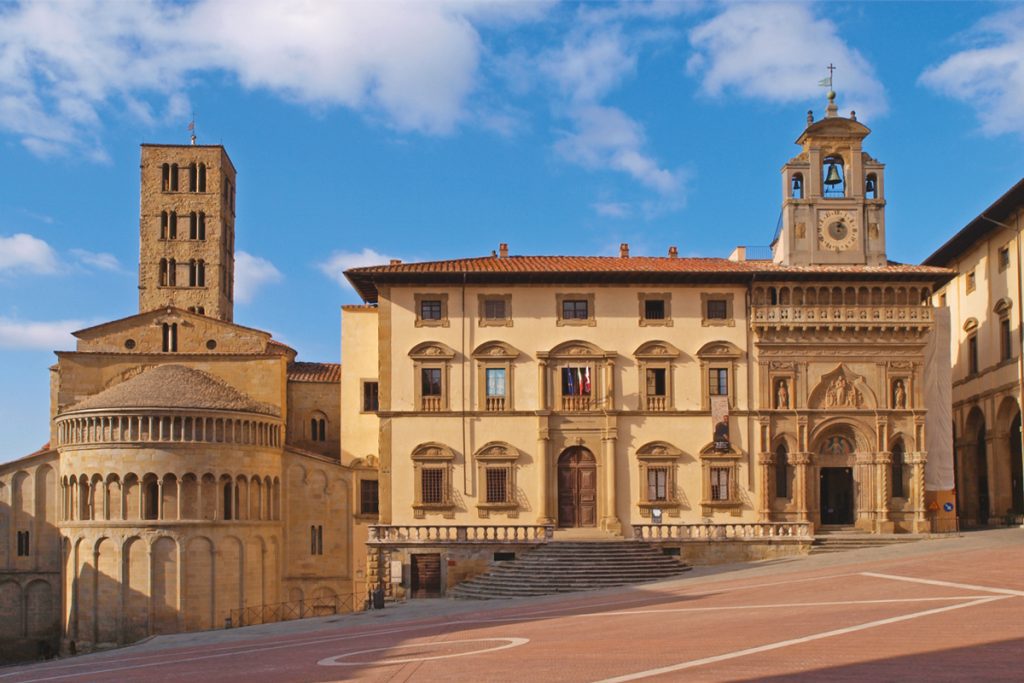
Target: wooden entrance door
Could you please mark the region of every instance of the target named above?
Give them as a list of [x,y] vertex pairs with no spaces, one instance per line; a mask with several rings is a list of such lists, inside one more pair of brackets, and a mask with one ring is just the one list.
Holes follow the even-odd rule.
[[441,593],[441,571],[440,554],[435,553],[429,554],[415,554],[411,556],[411,593],[413,598],[439,597]]
[[596,487],[597,479],[595,458],[588,449],[580,447],[572,447],[564,451],[558,461],[558,522],[560,527],[596,527]]
[[854,523],[853,479],[851,468],[833,467],[823,467],[820,472],[820,483],[821,525],[848,525]]

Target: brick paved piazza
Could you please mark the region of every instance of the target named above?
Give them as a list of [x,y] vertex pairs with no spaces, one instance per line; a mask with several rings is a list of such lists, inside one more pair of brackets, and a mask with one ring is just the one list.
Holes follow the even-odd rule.
[[233,630],[160,637],[134,647],[72,659],[0,670],[0,681],[108,680],[183,681],[485,681],[772,680],[1024,680],[1024,529],[1003,529],[891,547],[723,568],[699,569],[684,578],[636,588],[539,599],[482,603],[445,600],[421,601],[364,614]]

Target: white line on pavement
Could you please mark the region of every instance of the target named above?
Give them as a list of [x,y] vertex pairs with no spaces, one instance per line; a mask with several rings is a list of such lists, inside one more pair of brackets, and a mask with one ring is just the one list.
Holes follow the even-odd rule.
[[1024,596],[1024,591],[1010,589],[981,586],[976,585],[910,577],[870,572],[860,572],[865,576],[923,584],[963,589],[1007,595],[1014,596]]

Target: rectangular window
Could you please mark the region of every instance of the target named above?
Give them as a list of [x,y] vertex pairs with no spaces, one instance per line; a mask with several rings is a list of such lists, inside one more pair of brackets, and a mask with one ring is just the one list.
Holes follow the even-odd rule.
[[662,368],[650,368],[646,370],[647,396],[663,397],[667,395],[666,376],[666,369]]
[[724,320],[727,319],[727,301],[723,299],[708,299],[706,303],[707,308],[706,313],[706,319]]
[[722,368],[711,368],[709,371],[709,395],[715,396],[720,395],[728,395],[728,369]]
[[666,302],[662,299],[646,299],[644,302],[644,318],[647,320],[664,320],[666,317]]
[[505,468],[488,468],[485,470],[486,488],[486,503],[503,503],[508,502],[508,470]]
[[562,396],[587,396],[591,395],[592,387],[589,367],[567,367],[562,369]]
[[420,303],[420,319],[428,321],[440,321],[442,318],[442,302],[439,300],[422,300]]
[[649,467],[647,470],[647,501],[668,501],[668,467]]
[[562,320],[587,320],[589,316],[588,300],[584,299],[567,299],[562,301]]
[[972,270],[966,274],[966,289],[967,293],[973,292],[976,287],[976,279],[975,272]]
[[979,366],[977,336],[973,335],[968,338],[968,373],[971,375],[978,374]]
[[484,318],[489,321],[502,321],[507,319],[507,313],[506,302],[504,298],[497,298],[493,299],[486,299],[484,302]]
[[29,531],[17,531],[17,555],[20,557],[25,557],[30,555],[30,535]]
[[1005,247],[998,250],[998,263],[999,273],[1004,271],[1010,266],[1010,254],[1009,247]]
[[1005,317],[1000,320],[1001,360],[1009,360],[1012,356],[1012,338],[1010,321],[1008,317]]
[[363,389],[362,408],[363,412],[376,412],[379,408],[379,383],[376,381],[367,381],[363,383]]
[[421,392],[423,397],[432,396],[438,397],[442,395],[441,382],[441,368],[421,368]]
[[730,468],[722,467],[710,467],[711,487],[711,500],[716,501],[726,501],[730,500]]
[[486,396],[489,398],[502,398],[506,396],[506,370],[503,368],[487,368],[485,372],[486,380]]
[[360,481],[360,513],[364,515],[377,515],[379,512],[379,484],[377,480],[364,479]]
[[421,469],[421,483],[422,503],[427,504],[440,504],[444,503],[444,470],[436,468]]

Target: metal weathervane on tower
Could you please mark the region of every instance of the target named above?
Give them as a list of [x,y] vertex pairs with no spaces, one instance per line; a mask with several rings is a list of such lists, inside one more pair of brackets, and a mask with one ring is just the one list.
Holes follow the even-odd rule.
[[190,140],[192,145],[196,145],[197,139],[195,132],[195,117],[193,112],[192,118],[188,126],[188,129],[190,133]]

